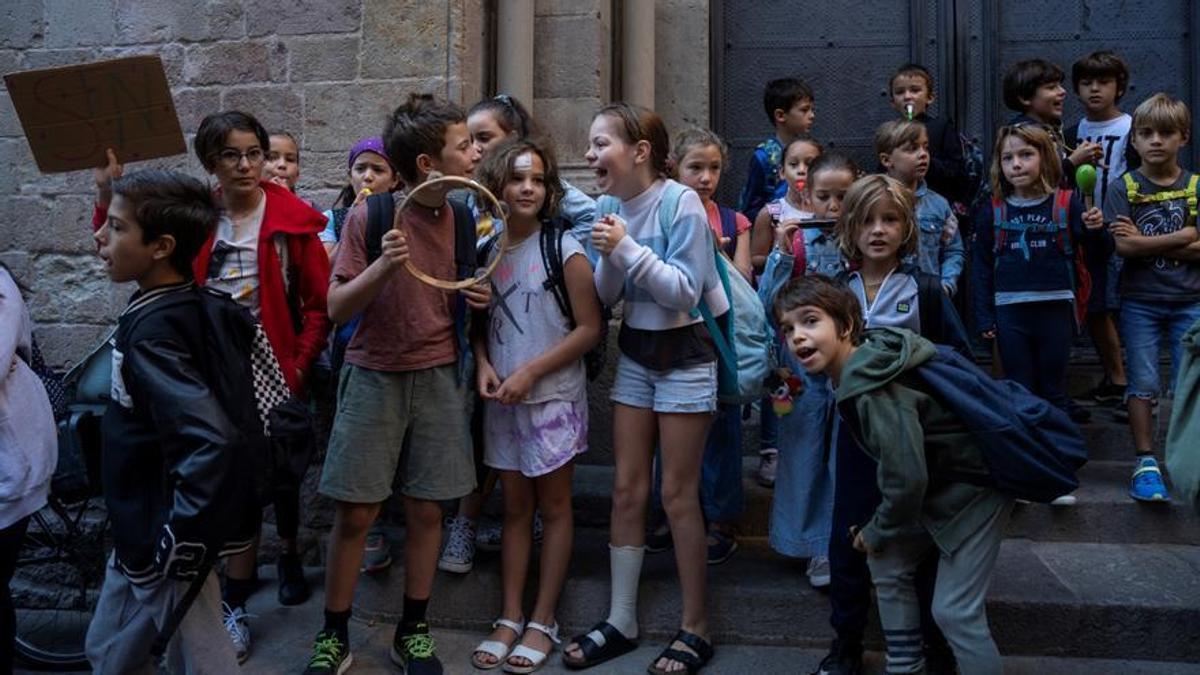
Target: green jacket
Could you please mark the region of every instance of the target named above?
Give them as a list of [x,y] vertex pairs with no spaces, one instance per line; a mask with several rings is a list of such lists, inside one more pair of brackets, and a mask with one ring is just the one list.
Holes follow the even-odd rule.
[[935,399],[922,391],[923,382],[913,370],[935,356],[934,344],[907,329],[883,328],[866,332],[864,341],[844,365],[836,394],[838,405],[854,437],[878,463],[877,478],[883,501],[861,532],[873,550],[884,550],[890,539],[919,527],[928,532],[944,555],[952,555],[966,538],[983,526],[1009,499],[994,489],[951,479],[949,475],[986,478],[988,474],[982,450],[961,420]]
[[1166,438],[1166,464],[1175,488],[1184,494],[1188,501],[1200,509],[1200,322],[1196,322],[1183,337],[1183,355],[1176,384],[1172,412]]

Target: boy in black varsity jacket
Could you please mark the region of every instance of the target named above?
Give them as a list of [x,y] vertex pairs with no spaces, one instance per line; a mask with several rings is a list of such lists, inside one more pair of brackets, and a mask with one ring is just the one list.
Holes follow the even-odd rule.
[[[115,180],[106,221],[94,235],[108,274],[116,282],[135,281],[139,288],[120,317],[113,343],[112,398],[102,424],[102,481],[114,542],[99,603],[87,635],[86,652],[95,673],[139,672],[152,670],[151,646],[166,624],[179,623],[166,653],[171,672],[228,673],[238,670],[237,658],[222,626],[218,583],[211,567],[218,557],[247,549],[256,530],[256,509],[246,508],[253,495],[254,457],[263,455],[262,424],[256,409],[249,356],[255,333],[252,319],[229,296],[195,286],[191,262],[218,222],[218,211],[210,192],[199,180],[175,172],[146,170]],[[194,583],[203,584],[189,609],[183,597]]]

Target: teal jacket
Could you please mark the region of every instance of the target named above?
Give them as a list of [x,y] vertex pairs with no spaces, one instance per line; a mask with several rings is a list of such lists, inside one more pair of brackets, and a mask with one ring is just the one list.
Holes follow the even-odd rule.
[[915,370],[935,355],[933,343],[905,329],[882,328],[865,332],[865,339],[845,364],[836,392],[838,406],[853,435],[867,453],[878,462],[877,478],[882,497],[881,505],[861,530],[865,540],[875,550],[884,551],[892,538],[918,528],[927,531],[943,554],[950,555],[1010,500],[992,488],[946,478],[950,476],[985,479],[989,476],[982,449],[958,416],[920,389],[924,385]]
[[1188,501],[1200,509],[1200,322],[1196,322],[1183,337],[1183,355],[1175,388],[1174,402],[1166,439],[1166,464],[1175,488],[1184,494]]

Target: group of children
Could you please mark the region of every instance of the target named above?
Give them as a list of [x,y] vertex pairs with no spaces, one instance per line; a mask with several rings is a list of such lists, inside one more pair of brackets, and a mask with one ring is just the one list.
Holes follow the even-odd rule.
[[[299,486],[308,457],[280,439],[282,400],[313,400],[334,410],[318,491],[336,504],[325,560],[324,617],[304,673],[344,673],[352,664],[348,622],[359,572],[388,566],[391,546],[376,522],[394,490],[404,497],[404,598],[390,656],[413,675],[443,672],[426,617],[436,571],[470,571],[480,510],[490,485],[502,487],[502,606],[490,634],[465,659],[478,668],[533,673],[559,645],[571,668],[593,667],[636,648],[638,583],[645,553],[674,548],[682,602],[679,632],[649,667],[651,673],[697,672],[712,658],[706,611],[706,568],[733,555],[742,506],[741,407],[718,401],[718,350],[698,310],[725,317],[730,307],[713,252],[719,248],[757,289],[776,326],[776,367],[760,405],[763,484],[775,487],[769,543],[783,555],[808,559],[809,582],[829,589],[836,640],[818,673],[858,673],[873,581],[887,643],[888,671],[1001,672],[982,606],[1012,497],[975,481],[928,481],[930,467],[987,478],[983,452],[961,419],[909,377],[945,345],[969,358],[980,339],[994,340],[1003,373],[1081,422],[1086,417],[1064,390],[1070,344],[1085,321],[1105,364],[1106,379],[1090,396],[1127,400],[1138,458],[1130,494],[1140,500],[1168,499],[1153,452],[1153,408],[1160,393],[1157,350],[1168,345],[1178,365],[1183,332],[1200,320],[1200,246],[1196,224],[1196,178],[1177,163],[1192,124],[1187,106],[1161,93],[1146,99],[1130,118],[1117,108],[1129,76],[1119,57],[1100,51],[1076,63],[1071,78],[1088,116],[1063,140],[1063,72],[1043,60],[1020,61],[1005,78],[1005,101],[1020,114],[997,134],[987,186],[968,185],[958,133],[950,121],[932,116],[934,82],[920,65],[901,66],[888,83],[897,117],[874,133],[878,172],[867,173],[814,138],[814,92],[798,78],[770,82],[763,101],[776,134],[756,148],[737,212],[714,202],[728,149],[712,131],[687,128],[672,140],[655,112],[620,102],[603,107],[591,120],[585,159],[603,196],[596,202],[562,179],[554,153],[520,102],[502,94],[468,110],[416,93],[390,114],[380,136],[360,140],[348,151],[346,188],[324,215],[294,194],[302,165],[294,136],[269,133],[246,112],[217,112],[200,123],[193,150],[217,188],[169,171],[124,172],[115,155],[97,172],[96,241],[110,277],[139,287],[119,321],[113,349],[113,402],[105,419],[104,487],[116,543],[87,650],[97,673],[143,668],[156,634],[175,632],[168,655],[192,672],[231,672],[250,652],[247,599],[255,586],[260,506],[273,503],[280,540],[279,601],[297,605],[311,594],[297,555]],[[610,531],[611,599],[607,615],[587,632],[564,642],[555,617],[573,546],[571,484],[574,458],[587,450],[587,381],[616,303],[622,304],[612,397],[614,474]],[[479,195],[425,182],[441,176],[472,177],[504,203],[503,237],[476,228],[490,208]],[[542,540],[536,601],[528,613],[523,601],[533,541]],[[1093,194],[1074,189],[1074,167],[1094,163],[1100,176]],[[246,479],[255,451],[271,459],[269,486]],[[463,288],[445,292],[405,270],[410,265]],[[212,567],[225,555],[223,591]],[[979,192],[970,222],[958,213]],[[476,274],[502,256],[487,280]]]

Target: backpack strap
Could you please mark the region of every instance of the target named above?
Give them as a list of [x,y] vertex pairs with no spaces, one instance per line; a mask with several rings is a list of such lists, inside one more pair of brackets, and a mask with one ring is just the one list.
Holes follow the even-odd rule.
[[730,240],[728,244],[724,247],[725,252],[732,258],[736,252],[736,248],[738,235],[737,231],[736,212],[730,208],[718,205],[718,209],[721,223],[722,236]]
[[945,293],[942,287],[940,278],[935,275],[915,272],[918,289],[918,305],[920,325],[920,334],[938,343],[946,342],[941,335],[944,324],[943,305],[942,297]]
[[596,219],[606,215],[617,213],[620,205],[620,200],[610,195],[605,194],[598,197],[596,201]]
[[1200,175],[1194,174],[1190,178],[1186,190],[1187,194],[1186,199],[1187,209],[1193,220],[1193,224],[1197,220],[1200,204],[1198,204],[1198,184],[1200,184]]
[[560,310],[568,322],[572,330],[576,327],[569,295],[566,287],[563,256],[562,251],[562,239],[565,234],[565,228],[561,226],[559,220],[549,220],[542,223],[539,234],[539,244],[543,265],[547,275],[543,288],[551,292]]
[[365,244],[367,256],[367,264],[370,265],[382,255],[382,237],[392,226],[394,215],[395,203],[393,193],[387,192],[370,195],[367,199],[367,219],[365,237]]
[[470,205],[463,200],[447,197],[447,201],[453,212],[455,233],[454,242],[454,254],[457,278],[461,280],[473,277],[475,273],[477,259],[476,252],[477,236],[475,215]]
[[993,249],[993,253],[996,254],[1003,250],[1006,239],[1005,231],[1003,226],[1005,222],[1006,212],[1005,203],[1002,195],[993,195],[991,201],[993,216],[994,240]]
[[1057,228],[1056,239],[1059,249],[1069,258],[1074,255],[1073,237],[1070,227],[1069,214],[1070,202],[1072,191],[1061,189],[1056,189],[1052,211],[1052,222]]

